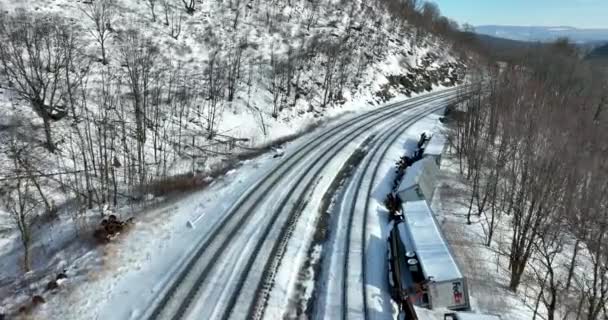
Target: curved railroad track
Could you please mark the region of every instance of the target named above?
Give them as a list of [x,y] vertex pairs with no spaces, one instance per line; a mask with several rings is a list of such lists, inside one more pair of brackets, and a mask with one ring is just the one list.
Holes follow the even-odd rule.
[[[355,141],[370,135],[379,124],[390,124],[403,122],[404,112],[455,96],[456,90],[451,89],[437,94],[426,95],[401,103],[391,104],[354,118],[320,133],[286,157],[275,167],[244,193],[222,216],[196,246],[186,262],[177,268],[176,275],[144,317],[150,319],[180,319],[192,315],[207,318],[261,318],[272,282],[286,245],[307,195],[311,192],[319,176],[334,157]],[[254,226],[249,224],[255,217],[259,223]],[[242,252],[249,252],[249,256],[243,256]]]
[[[315,303],[321,310],[314,310],[315,318],[338,319],[356,319],[368,318],[366,278],[366,252],[368,215],[372,191],[381,163],[389,149],[401,135],[415,123],[429,114],[446,106],[447,102],[416,115],[396,126],[383,131],[377,135],[371,144],[372,148],[366,155],[345,189],[345,194],[340,204],[340,215],[335,224],[336,234],[330,248],[325,249],[331,251],[331,263],[329,263],[329,271],[324,272],[324,278],[318,281],[327,284],[319,299],[334,300],[330,305]],[[339,275],[338,279],[330,279],[328,274]],[[354,287],[353,291],[348,289]]]

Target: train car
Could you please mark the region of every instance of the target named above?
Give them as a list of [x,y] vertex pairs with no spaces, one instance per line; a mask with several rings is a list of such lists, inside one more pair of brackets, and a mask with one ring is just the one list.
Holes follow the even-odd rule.
[[433,159],[438,167],[441,167],[442,156],[446,147],[447,143],[447,137],[442,133],[435,133],[431,137],[424,150],[423,155],[424,158],[429,158]]
[[403,178],[398,187],[396,192],[400,199],[404,202],[420,200],[424,200],[431,201],[433,197],[437,184],[439,172],[439,168],[436,164],[435,159],[429,158],[425,158],[414,163],[409,167],[407,169]]
[[413,157],[404,159],[411,162],[394,186],[394,194],[388,197],[390,203],[397,201],[402,203],[390,207],[399,207],[391,216],[391,227],[388,239],[388,273],[393,297],[402,307],[404,311],[413,310],[412,304],[422,307],[433,308],[445,308],[453,310],[466,310],[470,309],[467,283],[459,268],[427,202],[432,200],[438,181],[440,158],[445,145],[445,139],[440,135],[431,139],[424,133],[418,143],[418,148]]
[[424,298],[419,296],[412,284],[415,279],[423,277],[421,270],[415,256],[412,252],[407,252],[401,239],[400,231],[405,225],[404,220],[395,220],[391,222],[391,231],[388,238],[388,278],[391,289],[391,295],[394,301],[398,302],[400,309],[399,320],[414,320],[418,319],[414,308],[414,302],[418,305],[424,305]]
[[433,308],[445,308],[453,310],[469,310],[469,301],[467,283],[452,255],[451,251],[439,228],[431,210],[425,201],[411,201],[404,204],[405,215],[400,219],[392,221],[388,241],[389,282],[391,286],[393,299],[401,304],[412,303],[420,307]]
[[412,247],[421,266],[422,272],[427,282],[428,307],[433,308],[446,308],[454,310],[467,310],[470,306],[466,279],[464,278],[447,242],[444,237],[432,212],[426,201],[410,201],[404,203],[405,223],[401,237],[402,241],[410,244],[405,246]]

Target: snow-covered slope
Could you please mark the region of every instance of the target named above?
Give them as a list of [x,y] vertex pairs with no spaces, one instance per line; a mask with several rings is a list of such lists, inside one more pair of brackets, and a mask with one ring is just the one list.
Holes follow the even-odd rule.
[[[155,0],[155,23],[147,1],[125,0],[111,1],[115,12],[106,46],[108,65],[104,66],[97,60],[101,55],[100,45],[94,40],[94,24],[86,15],[93,10],[90,3],[57,0],[18,2],[3,0],[0,5],[10,12],[26,10],[30,16],[56,14],[71,27],[79,30],[78,52],[84,53],[87,70],[81,90],[85,101],[77,102],[77,113],[51,124],[58,149],[56,155],[36,149],[34,155],[46,172],[62,172],[88,169],[81,166],[85,156],[70,148],[81,143],[76,127],[91,142],[90,149],[98,149],[97,141],[103,137],[98,123],[89,133],[86,127],[89,121],[120,123],[120,128],[111,128],[110,155],[126,166],[140,166],[126,148],[136,146],[133,104],[126,57],[131,46],[152,47],[159,52],[152,60],[150,81],[141,100],[148,100],[146,119],[146,138],[143,144],[145,176],[140,183],[160,176],[215,169],[220,161],[230,159],[234,154],[299,132],[325,118],[348,111],[353,102],[373,102],[405,93],[429,89],[435,84],[453,85],[461,71],[447,45],[429,35],[420,38],[407,23],[395,21],[382,5],[356,1],[346,3],[339,1],[197,1],[193,15],[186,14],[181,0]],[[43,138],[40,119],[32,112],[28,101],[21,100],[4,81],[0,94],[3,126],[22,123],[15,128],[18,134]],[[10,176],[10,162],[0,154],[2,176]],[[133,29],[139,34],[133,42],[129,36]],[[102,109],[110,107],[118,112],[103,113]],[[117,170],[117,176],[130,175]]]
[[[114,13],[106,26],[110,31],[106,45],[107,66],[101,63],[101,51],[93,22],[89,17],[96,2],[61,0],[0,1],[0,10],[10,16],[23,11],[33,20],[43,20],[57,15],[57,28],[65,27],[76,35],[75,51],[82,84],[75,89],[78,101],[62,102],[71,112],[50,124],[57,150],[53,154],[45,148],[43,123],[28,101],[18,95],[12,82],[0,73],[0,172],[2,192],[0,215],[0,257],[3,269],[0,279],[0,307],[10,302],[11,311],[46,284],[40,281],[78,264],[76,276],[88,268],[101,267],[104,254],[80,244],[90,240],[90,229],[98,223],[100,207],[129,217],[137,210],[124,206],[140,200],[142,193],[159,191],[140,187],[179,174],[219,172],[234,165],[239,154],[254,152],[276,141],[300,134],[319,124],[349,112],[368,110],[390,99],[454,84],[461,78],[464,68],[450,52],[450,45],[429,34],[422,35],[406,22],[395,19],[380,2],[352,1],[265,0],[195,1],[195,11],[189,14],[180,0],[109,0]],[[12,146],[20,147],[41,190],[28,189],[38,204],[42,193],[51,205],[59,208],[57,220],[45,219],[48,210],[40,204],[34,208],[32,265],[35,271],[24,278],[20,270],[21,249],[18,234],[8,214],[7,198],[13,197],[18,176]],[[154,57],[140,66],[150,67],[150,81],[139,95],[147,102],[143,128],[146,138],[139,140],[128,61],[129,54],[147,51]]]

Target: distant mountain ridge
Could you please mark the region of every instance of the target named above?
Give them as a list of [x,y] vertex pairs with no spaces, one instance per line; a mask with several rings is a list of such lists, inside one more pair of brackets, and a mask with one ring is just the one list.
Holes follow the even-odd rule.
[[546,42],[553,41],[559,38],[566,37],[577,43],[600,42],[608,42],[608,28],[604,29],[583,29],[566,26],[543,27],[541,26],[510,26],[486,25],[475,27],[475,31],[479,34],[519,41],[535,41]]
[[591,51],[587,57],[587,59],[599,60],[600,59],[604,60],[608,60],[608,44],[595,48],[593,51]]

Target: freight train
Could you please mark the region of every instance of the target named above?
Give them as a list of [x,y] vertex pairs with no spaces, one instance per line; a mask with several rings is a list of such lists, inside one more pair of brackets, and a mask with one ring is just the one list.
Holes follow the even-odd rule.
[[[453,310],[466,310],[470,308],[467,283],[458,266],[429,205],[434,193],[445,139],[439,136],[431,138],[423,133],[412,156],[404,156],[397,164],[397,173],[393,191],[387,198],[387,206],[391,212],[390,230],[387,242],[388,275],[392,298],[399,303],[403,312],[402,317],[406,319],[416,319],[413,305],[429,308],[445,308]],[[425,152],[428,146],[429,151]]]

